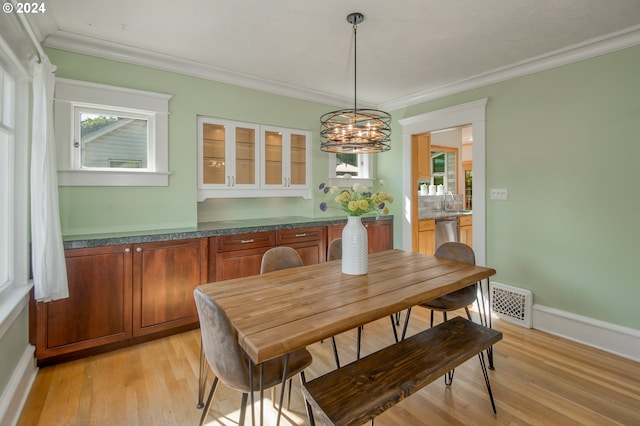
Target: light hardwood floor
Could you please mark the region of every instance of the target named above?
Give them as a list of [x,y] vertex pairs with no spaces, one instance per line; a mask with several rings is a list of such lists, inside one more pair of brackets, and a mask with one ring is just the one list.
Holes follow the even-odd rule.
[[[477,357],[457,368],[452,387],[446,388],[443,380],[436,381],[376,418],[375,425],[640,425],[640,364],[534,330],[525,329],[504,321],[494,320],[494,328],[503,332],[505,338],[494,347],[496,369],[489,372],[498,414],[493,416]],[[201,410],[196,409],[199,356],[199,329],[189,332],[80,360],[40,369],[18,424],[27,425],[197,425]],[[223,386],[217,392],[207,423],[211,425],[237,425],[240,402],[240,394]],[[389,318],[365,325],[363,337],[363,355],[394,342]],[[307,371],[307,378],[311,379],[334,368],[330,340],[309,347],[315,360]],[[294,381],[291,408],[284,413],[283,425],[307,425],[298,379]],[[355,330],[336,337],[343,363],[355,359]],[[417,307],[412,314],[409,335],[427,327],[427,311]],[[265,401],[265,424],[275,424],[273,406]]]

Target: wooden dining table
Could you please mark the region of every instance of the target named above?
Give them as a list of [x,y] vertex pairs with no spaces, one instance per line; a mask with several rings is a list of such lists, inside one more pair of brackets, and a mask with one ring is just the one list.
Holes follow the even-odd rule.
[[223,309],[237,331],[238,342],[253,363],[258,364],[366,324],[452,292],[489,278],[497,272],[491,268],[467,264],[397,249],[369,254],[368,273],[361,275],[349,275],[342,273],[340,260],[270,272],[265,274],[205,284],[198,287]]

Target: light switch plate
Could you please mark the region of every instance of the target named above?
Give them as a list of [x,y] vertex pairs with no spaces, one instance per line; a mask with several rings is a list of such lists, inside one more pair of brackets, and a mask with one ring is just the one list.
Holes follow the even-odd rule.
[[492,188],[490,191],[490,199],[493,200],[507,200],[508,198],[508,189],[506,188]]

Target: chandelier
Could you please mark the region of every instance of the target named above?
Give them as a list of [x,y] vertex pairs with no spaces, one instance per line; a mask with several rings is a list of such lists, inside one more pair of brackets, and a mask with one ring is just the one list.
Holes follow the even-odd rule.
[[365,16],[360,13],[352,13],[347,16],[347,22],[353,25],[354,41],[354,105],[352,109],[346,109],[329,112],[320,117],[321,127],[320,131],[321,141],[321,150],[326,152],[363,154],[384,152],[390,150],[391,122],[391,115],[386,112],[374,109],[358,109],[356,101],[357,89],[357,66],[356,57],[357,43],[356,39],[357,33],[357,24],[363,22]]

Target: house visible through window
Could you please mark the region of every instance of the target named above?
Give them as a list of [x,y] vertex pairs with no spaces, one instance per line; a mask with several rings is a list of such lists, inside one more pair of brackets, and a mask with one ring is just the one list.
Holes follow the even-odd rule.
[[126,115],[76,107],[76,115],[80,134],[75,143],[76,153],[76,168],[83,169],[119,168],[124,169],[148,169],[149,161],[149,130],[153,125],[153,116],[147,115]]

